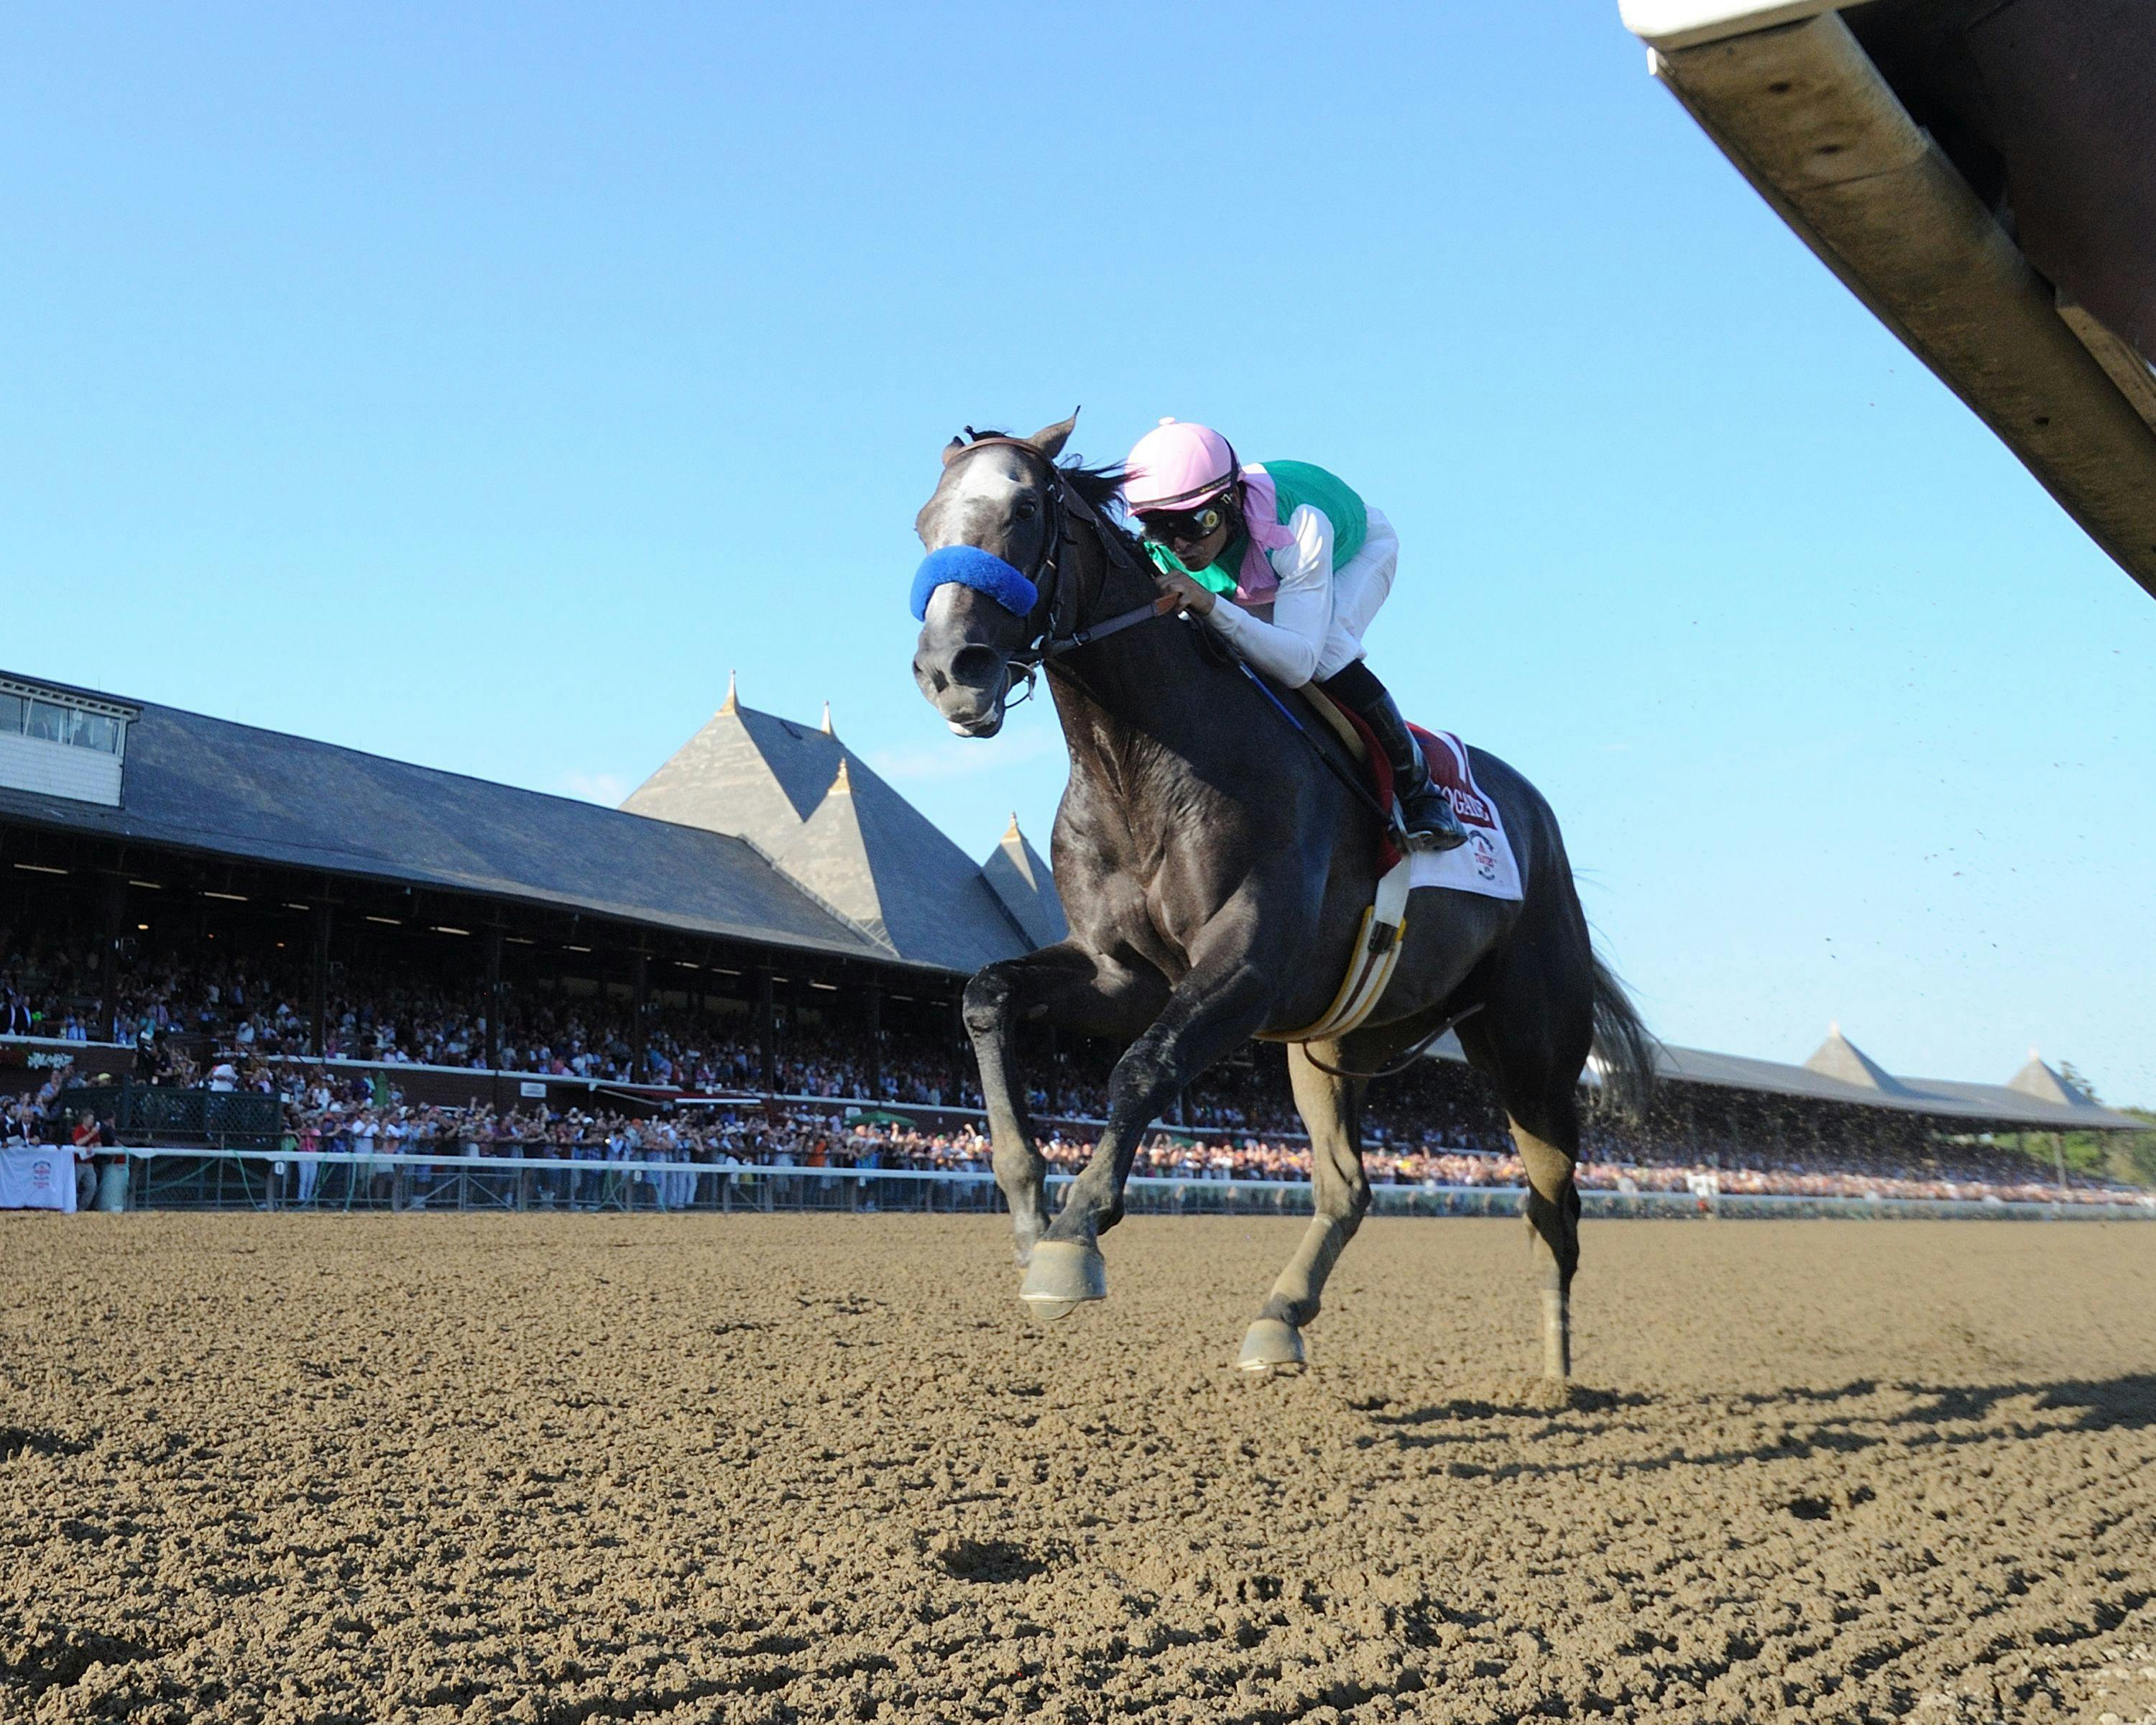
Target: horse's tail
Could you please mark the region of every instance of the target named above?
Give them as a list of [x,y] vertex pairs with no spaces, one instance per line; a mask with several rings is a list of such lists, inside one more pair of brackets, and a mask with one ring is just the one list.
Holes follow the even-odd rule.
[[1598,954],[1593,957],[1593,1050],[1600,1074],[1602,1105],[1636,1122],[1644,1122],[1652,1105],[1656,1081],[1656,1045],[1618,978]]

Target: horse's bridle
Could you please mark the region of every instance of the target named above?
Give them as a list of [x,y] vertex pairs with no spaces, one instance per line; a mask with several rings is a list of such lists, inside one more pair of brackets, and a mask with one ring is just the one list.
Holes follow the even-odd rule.
[[[1024,572],[1046,601],[1045,621],[1024,647],[1006,661],[1024,678],[1026,695],[1006,699],[1006,706],[1018,704],[1033,693],[1035,673],[1050,660],[1134,625],[1173,612],[1180,602],[1172,594],[1164,594],[1146,604],[1089,624],[1078,619],[1068,630],[1058,626],[1065,600],[1060,559],[1065,545],[1065,516],[1071,513],[1092,527],[1109,560],[1128,552],[1086,501],[1068,489],[1061,467],[1039,447],[1021,439],[1001,435],[975,435],[969,426],[961,455],[1000,444],[1017,449],[1046,470],[1047,536],[1035,568]],[[1082,612],[1085,602],[1073,595],[1076,610]]]

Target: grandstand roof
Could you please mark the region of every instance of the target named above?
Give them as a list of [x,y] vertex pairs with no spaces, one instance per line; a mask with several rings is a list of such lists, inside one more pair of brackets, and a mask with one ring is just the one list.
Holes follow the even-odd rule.
[[1048,868],[1021,830],[1016,812],[998,847],[982,865],[982,876],[1035,946],[1046,946],[1066,938],[1070,928]]
[[[1902,1112],[1946,1121],[1967,1122],[1970,1128],[2008,1131],[2149,1131],[2147,1120],[2105,1108],[2035,1057],[2009,1084],[1999,1085],[1892,1076],[1843,1035],[1837,1024],[1818,1051],[1803,1065],[1657,1042],[1657,1076],[1661,1081]],[[1455,1034],[1448,1032],[1431,1050],[1432,1057],[1464,1062],[1466,1057]],[[1589,1063],[1589,1082],[1599,1081],[1599,1057]]]
[[803,726],[742,706],[731,683],[726,701],[710,721],[623,803],[624,812],[746,838],[807,889],[900,959],[965,973],[1031,948],[1026,927],[977,865],[954,843],[829,731]]
[[[2030,1067],[2005,1085],[1900,1076],[1888,1074],[1835,1030],[1812,1060],[1801,1066],[1690,1048],[1663,1047],[1659,1072],[1666,1079],[1900,1111],[2007,1131],[2148,1130],[2148,1122],[2104,1108],[2036,1060],[2048,1088],[2030,1081]],[[1843,1065],[1839,1050],[1855,1056],[1855,1067]],[[1875,1076],[1876,1081],[1844,1075],[1851,1070]]]
[[747,838],[768,852],[781,849],[821,803],[846,752],[832,733],[739,706],[732,675],[726,701],[712,718],[628,797],[620,806],[627,812]]
[[1842,1034],[1838,1024],[1830,1025],[1828,1038],[1804,1064],[1806,1070],[1847,1085],[1882,1094],[1907,1095],[1906,1087]]
[[1649,66],[1774,212],[1881,322],[1979,415],[2095,541],[2152,594],[2156,594],[2156,7],[2114,0],[1620,0],[1625,23],[1650,44]]
[[741,839],[151,704],[144,704],[129,731],[121,805],[113,808],[38,793],[0,788],[0,815],[54,829],[177,847],[234,859],[515,898],[691,932],[882,960],[893,954],[824,906]]

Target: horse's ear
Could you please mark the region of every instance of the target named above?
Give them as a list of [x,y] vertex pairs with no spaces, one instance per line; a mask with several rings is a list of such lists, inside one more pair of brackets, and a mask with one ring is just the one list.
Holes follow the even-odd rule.
[[947,468],[968,445],[963,438],[954,436],[942,451],[942,462]]
[[1074,409],[1073,413],[1066,419],[1039,430],[1027,441],[1052,461],[1060,455],[1074,430],[1080,409]]

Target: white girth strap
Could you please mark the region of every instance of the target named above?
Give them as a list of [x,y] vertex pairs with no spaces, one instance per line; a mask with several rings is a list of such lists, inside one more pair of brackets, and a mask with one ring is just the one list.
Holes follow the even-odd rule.
[[1337,1036],[1358,1027],[1375,1008],[1389,984],[1403,947],[1406,911],[1410,891],[1410,858],[1403,856],[1378,882],[1372,906],[1365,911],[1347,974],[1332,1005],[1321,1019],[1305,1029],[1267,1038],[1285,1042],[1306,1042]]

